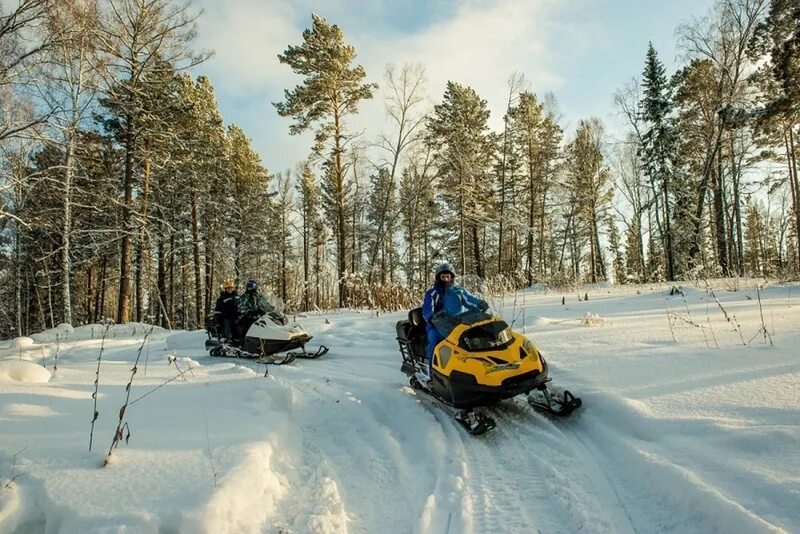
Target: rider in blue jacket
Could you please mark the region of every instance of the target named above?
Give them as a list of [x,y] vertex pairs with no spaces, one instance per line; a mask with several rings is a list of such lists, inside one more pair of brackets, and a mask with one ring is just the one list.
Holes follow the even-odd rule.
[[422,309],[422,313],[426,323],[427,340],[426,355],[428,362],[428,371],[430,377],[433,352],[436,345],[445,337],[433,324],[433,318],[439,314],[447,316],[455,316],[467,311],[485,311],[489,308],[486,302],[470,293],[465,289],[454,284],[455,272],[448,262],[440,264],[436,269],[434,285],[425,294]]

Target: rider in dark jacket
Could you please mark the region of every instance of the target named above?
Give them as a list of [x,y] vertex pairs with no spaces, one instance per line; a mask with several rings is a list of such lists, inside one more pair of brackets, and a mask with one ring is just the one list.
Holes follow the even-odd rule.
[[238,296],[235,284],[231,279],[223,281],[222,290],[215,304],[214,312],[219,331],[225,339],[234,339],[235,325],[239,316],[238,305]]

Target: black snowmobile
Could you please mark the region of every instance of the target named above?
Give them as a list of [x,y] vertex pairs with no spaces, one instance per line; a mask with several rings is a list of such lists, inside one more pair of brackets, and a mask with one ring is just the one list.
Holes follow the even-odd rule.
[[555,392],[549,387],[548,365],[534,344],[525,336],[512,330],[503,320],[483,312],[467,312],[455,317],[434,319],[434,324],[450,332],[435,348],[432,365],[432,376],[427,377],[426,344],[426,326],[421,307],[409,311],[408,320],[398,321],[396,327],[399,346],[403,361],[401,370],[409,376],[412,387],[427,394],[441,403],[470,434],[481,434],[495,427],[495,421],[477,408],[493,405],[500,401],[525,394],[529,405],[536,410],[550,415],[567,416],[582,405],[582,400],[568,391]]
[[227,339],[223,337],[214,315],[209,315],[206,320],[206,330],[208,337],[204,345],[211,356],[218,356],[251,359],[274,364],[286,364],[298,358],[315,359],[325,355],[329,349],[322,344],[315,352],[309,352],[305,345],[313,338],[298,324],[290,326],[284,324],[283,317],[275,312],[270,312],[258,317],[241,317],[235,326],[234,339]]

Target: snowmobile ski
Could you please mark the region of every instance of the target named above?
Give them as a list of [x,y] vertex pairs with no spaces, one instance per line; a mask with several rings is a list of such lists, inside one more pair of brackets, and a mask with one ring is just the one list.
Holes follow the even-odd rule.
[[550,415],[562,417],[570,414],[582,405],[582,400],[567,390],[559,392],[551,392],[545,383],[540,388],[529,393],[527,397],[527,403],[535,410]]
[[282,365],[290,363],[297,357],[297,354],[290,352],[282,354],[262,355],[245,351],[239,348],[230,345],[220,344],[210,349],[209,354],[215,357],[225,357],[229,358],[242,359],[255,362],[276,365]]
[[312,359],[317,359],[323,356],[329,352],[329,348],[322,344],[315,352],[308,352],[304,345],[300,351],[292,351],[286,354],[292,354],[295,358]]

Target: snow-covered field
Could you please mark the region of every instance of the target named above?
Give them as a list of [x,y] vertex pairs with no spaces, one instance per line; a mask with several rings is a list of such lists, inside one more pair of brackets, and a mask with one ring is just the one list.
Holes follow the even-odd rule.
[[[0,343],[0,532],[233,532],[332,533],[727,532],[800,532],[800,286],[774,285],[762,288],[763,325],[755,287],[742,284],[738,292],[715,289],[720,305],[702,289],[684,287],[684,295],[668,295],[668,286],[591,289],[567,295],[530,291],[494,300],[494,307],[532,338],[549,360],[554,381],[582,396],[585,406],[568,419],[557,421],[535,413],[520,400],[508,401],[491,410],[499,426],[484,436],[472,437],[428,401],[414,395],[401,371],[393,324],[405,314],[337,312],[297,320],[332,350],[324,359],[270,367],[265,379],[263,366],[210,358],[203,351],[204,332],[153,331],[143,346],[146,325],[111,327],[101,360],[92,452],[88,451],[97,363],[104,326],[97,325],[42,333],[37,336]],[[143,347],[125,418],[130,432],[103,467],[125,399],[133,362]]]

